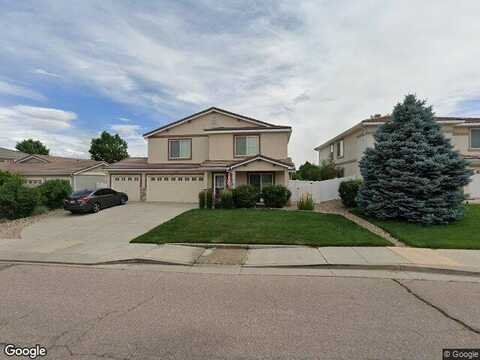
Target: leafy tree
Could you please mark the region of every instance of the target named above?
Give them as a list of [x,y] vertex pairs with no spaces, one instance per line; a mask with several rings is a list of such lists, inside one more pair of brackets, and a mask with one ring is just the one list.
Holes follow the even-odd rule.
[[17,143],[15,147],[18,150],[25,153],[30,154],[49,155],[49,150],[43,143],[38,140],[34,140],[30,138]]
[[105,131],[103,131],[99,137],[91,139],[91,146],[89,151],[91,155],[91,159],[99,161],[104,161],[109,163],[113,163],[124,159],[129,157],[127,150],[128,146],[125,140],[121,138],[118,134],[112,135]]
[[319,167],[320,173],[320,180],[327,180],[339,177],[339,170],[336,166],[333,160],[323,160],[320,165]]
[[432,108],[425,106],[426,102],[418,100],[414,95],[407,95],[402,103],[396,104],[390,120],[379,128],[375,135],[375,147],[367,149],[360,163],[360,167],[364,182],[357,197],[357,204],[367,215],[382,219],[398,219],[427,224],[444,224],[463,217],[464,213],[463,199],[464,201],[463,187],[469,183],[472,171],[467,169],[467,163],[453,148],[449,140],[444,137],[438,124],[434,121]]
[[316,181],[320,180],[320,167],[307,161],[305,164],[301,165],[298,170],[295,174],[295,178],[299,180],[305,180]]
[[300,180],[315,181],[319,181],[331,179],[338,177],[338,171],[335,164],[332,160],[323,160],[319,166],[311,163],[307,161],[305,164],[301,165],[295,175],[295,179]]

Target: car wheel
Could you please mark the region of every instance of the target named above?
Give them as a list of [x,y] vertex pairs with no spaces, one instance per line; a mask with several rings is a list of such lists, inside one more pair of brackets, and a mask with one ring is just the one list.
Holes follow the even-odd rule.
[[94,203],[92,207],[93,214],[94,213],[95,213],[99,212],[101,208],[100,209],[100,204],[98,203]]
[[126,197],[122,196],[120,200],[120,205],[124,205],[128,202],[127,201]]

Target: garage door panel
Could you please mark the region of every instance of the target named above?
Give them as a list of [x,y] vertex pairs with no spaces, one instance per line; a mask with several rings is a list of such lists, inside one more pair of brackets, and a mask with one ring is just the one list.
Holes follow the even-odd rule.
[[111,180],[111,185],[113,189],[117,191],[126,193],[131,201],[140,201],[140,188],[141,174],[123,174],[121,175],[112,175]]
[[147,201],[179,202],[189,203],[198,202],[198,194],[204,187],[204,179],[203,174],[180,175],[168,174],[162,175],[151,175],[147,176]]

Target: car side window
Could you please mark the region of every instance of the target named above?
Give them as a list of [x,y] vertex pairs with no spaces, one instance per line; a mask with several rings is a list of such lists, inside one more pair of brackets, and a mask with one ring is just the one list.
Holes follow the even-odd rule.
[[106,193],[106,194],[111,195],[115,195],[117,192],[111,189],[105,189]]
[[105,189],[100,189],[102,190],[97,190],[95,193],[96,196],[100,196],[105,195],[107,194]]

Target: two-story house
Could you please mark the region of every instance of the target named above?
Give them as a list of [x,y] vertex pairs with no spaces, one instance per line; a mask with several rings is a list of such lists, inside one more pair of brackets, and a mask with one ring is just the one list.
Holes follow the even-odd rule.
[[269,184],[279,184],[286,185],[289,178],[289,173],[294,170],[294,165],[288,155],[288,146],[292,127],[275,125],[217,108],[213,107],[160,127],[143,135],[148,144],[148,158],[131,158],[115,163],[108,169],[111,187],[128,194],[130,200],[162,201],[169,202],[197,202],[200,190],[211,188],[217,194],[223,189],[235,187],[242,184],[251,184],[260,189]]
[[[359,123],[315,148],[319,155],[319,164],[324,160],[332,159],[345,176],[360,176],[359,162],[363,156],[365,150],[369,147],[373,147],[375,142],[374,135],[378,127],[389,120],[390,116],[381,116],[377,115]],[[471,166],[477,174],[480,170],[480,118],[446,117],[435,117],[445,136],[450,139],[453,146],[463,157],[469,160]],[[478,196],[471,192],[477,192],[476,187],[473,183],[465,191],[476,197]]]

